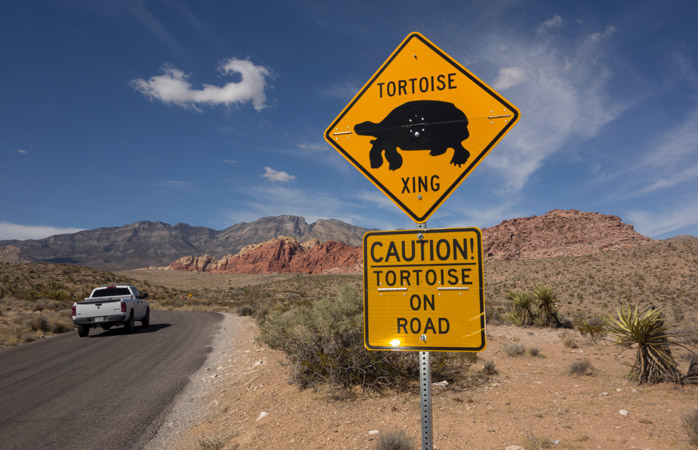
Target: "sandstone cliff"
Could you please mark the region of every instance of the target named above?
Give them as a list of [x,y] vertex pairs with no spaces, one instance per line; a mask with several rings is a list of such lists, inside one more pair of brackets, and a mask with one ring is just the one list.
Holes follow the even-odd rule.
[[296,273],[315,274],[333,272],[356,272],[360,270],[362,258],[361,247],[349,245],[343,242],[329,241],[321,244],[319,239],[300,244],[294,237],[280,236],[261,244],[251,245],[244,248],[236,255],[227,255],[220,259],[215,259],[207,255],[197,257],[191,256],[180,258],[171,264],[168,269],[172,270],[195,271],[202,271],[216,273]]

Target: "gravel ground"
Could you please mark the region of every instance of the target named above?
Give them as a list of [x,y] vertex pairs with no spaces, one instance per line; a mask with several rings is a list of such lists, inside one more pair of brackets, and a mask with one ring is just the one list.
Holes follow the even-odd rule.
[[212,350],[205,362],[198,371],[193,374],[187,387],[177,396],[154,437],[145,445],[144,450],[174,449],[181,439],[181,435],[201,421],[207,411],[205,398],[212,392],[217,381],[216,369],[227,363],[231,355],[230,343],[235,342],[240,329],[240,316],[226,313],[217,334],[212,343]]

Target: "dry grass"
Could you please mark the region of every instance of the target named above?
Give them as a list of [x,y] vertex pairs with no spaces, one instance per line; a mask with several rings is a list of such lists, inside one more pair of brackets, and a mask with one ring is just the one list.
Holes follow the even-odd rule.
[[375,447],[376,450],[411,450],[416,448],[415,444],[403,430],[393,430],[380,435]]

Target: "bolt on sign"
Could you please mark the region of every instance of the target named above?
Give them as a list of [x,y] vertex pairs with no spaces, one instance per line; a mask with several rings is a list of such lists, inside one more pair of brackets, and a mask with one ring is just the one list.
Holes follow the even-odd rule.
[[513,105],[439,48],[419,33],[410,33],[326,130],[324,138],[417,223],[426,222],[429,217],[460,184],[519,119],[520,113]]
[[364,343],[367,350],[450,351],[480,351],[485,349],[485,321],[481,231],[477,228],[369,232],[364,235]]

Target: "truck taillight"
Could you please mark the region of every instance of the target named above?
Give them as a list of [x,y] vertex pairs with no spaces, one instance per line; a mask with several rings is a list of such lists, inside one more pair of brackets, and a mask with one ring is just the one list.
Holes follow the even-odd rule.
[[127,308],[126,309],[126,304],[123,302],[121,302],[121,312],[126,312]]
[[72,307],[72,316],[76,316],[76,307],[74,304]]

